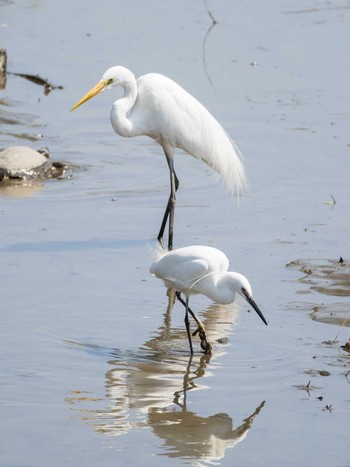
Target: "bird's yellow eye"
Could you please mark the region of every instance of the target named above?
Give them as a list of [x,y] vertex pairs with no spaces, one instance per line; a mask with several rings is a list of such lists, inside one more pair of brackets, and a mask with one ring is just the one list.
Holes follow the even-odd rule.
[[109,85],[113,83],[113,79],[111,78],[107,80],[107,85]]

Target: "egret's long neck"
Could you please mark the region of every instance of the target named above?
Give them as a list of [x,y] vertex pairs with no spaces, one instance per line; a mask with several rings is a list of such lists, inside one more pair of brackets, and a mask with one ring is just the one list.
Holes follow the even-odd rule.
[[116,100],[113,104],[110,117],[112,126],[116,132],[120,135],[124,137],[128,137],[133,136],[133,124],[129,117],[130,112],[136,100],[137,96],[137,85],[135,77],[132,74],[132,78],[126,83],[121,84],[124,90],[124,96],[121,98]]
[[232,286],[232,280],[231,273],[219,273],[210,275],[201,281],[204,287],[203,292],[206,295],[212,300],[217,303],[224,304],[228,304],[233,302],[235,298],[235,292]]

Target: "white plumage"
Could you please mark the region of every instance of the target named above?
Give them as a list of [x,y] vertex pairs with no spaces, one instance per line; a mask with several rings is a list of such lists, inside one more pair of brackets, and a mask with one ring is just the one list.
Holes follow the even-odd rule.
[[119,82],[126,91],[124,97],[115,101],[111,113],[111,122],[115,131],[122,136],[129,137],[140,135],[146,135],[154,139],[161,145],[171,150],[178,148],[203,161],[218,173],[226,183],[228,190],[240,192],[244,189],[246,182],[245,172],[238,149],[222,127],[203,105],[174,81],[165,76],[155,73],[143,75],[136,81],[134,75],[128,70],[122,67],[113,67],[106,72],[102,79],[108,80],[110,76],[119,74]]
[[213,296],[213,288],[218,279],[222,277],[222,273],[228,272],[229,261],[225,254],[219,250],[208,246],[190,246],[173,250],[170,252],[165,252],[151,265],[150,272],[162,280],[167,288],[172,288],[187,295],[202,293],[210,298]]
[[[158,278],[162,280],[167,288],[173,288],[179,293],[184,293],[186,297],[186,317],[188,310],[192,315],[201,329],[202,324],[188,308],[189,297],[194,294],[202,294],[219,304],[228,304],[233,302],[237,293],[245,299],[253,308],[267,326],[267,322],[253,298],[251,286],[247,278],[240,273],[228,271],[229,262],[225,254],[221,251],[212,247],[196,245],[177,249],[165,253],[157,258],[151,266],[150,272]],[[186,323],[188,334],[190,340],[190,331]],[[192,345],[190,341],[190,346],[192,351]],[[205,331],[203,326],[203,330],[205,337]]]
[[178,187],[178,181],[174,169],[173,157],[175,148],[181,149],[194,157],[203,161],[209,166],[225,181],[228,191],[241,193],[246,185],[246,176],[240,153],[231,139],[219,123],[199,101],[172,80],[160,74],[154,73],[143,75],[137,81],[131,71],[121,66],[115,66],[107,70],[98,84],[73,106],[73,110],[103,90],[119,85],[124,89],[124,96],[114,102],[111,112],[111,122],[114,129],[120,136],[127,137],[145,135],[154,139],[162,146],[170,169],[171,190],[169,200],[158,236],[161,243],[165,227],[169,217],[169,232],[168,247],[172,250],[173,225],[176,191]]

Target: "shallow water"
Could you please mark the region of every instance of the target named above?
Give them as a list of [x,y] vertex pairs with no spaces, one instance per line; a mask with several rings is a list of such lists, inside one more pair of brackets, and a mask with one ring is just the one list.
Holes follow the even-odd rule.
[[[204,2],[142,2],[135,0],[123,5],[108,0],[101,9],[91,2],[0,1],[0,45],[8,50],[8,71],[38,75],[63,88],[44,95],[44,88],[12,74],[0,94],[1,147],[19,144],[50,147],[52,159],[67,161],[81,168],[66,179],[0,189],[2,324],[0,334],[2,384],[0,394],[2,410],[0,466],[90,465],[227,465],[348,466],[349,381],[350,357],[341,347],[349,338],[349,294],[334,296],[314,288],[325,286],[326,276],[314,274],[311,288],[300,269],[285,266],[299,260],[301,267],[335,265],[341,256],[348,268],[350,207],[349,66],[348,56],[350,5],[341,1],[207,2],[218,23],[212,29]],[[213,306],[204,298],[194,297],[191,307],[202,316],[214,349],[212,358],[201,356],[197,340],[194,358],[189,358],[181,305],[172,303],[161,283],[148,273],[156,237],[168,194],[168,171],[161,149],[147,138],[124,139],[115,135],[108,121],[113,92],[105,92],[71,114],[69,108],[99,80],[106,67],[122,63],[138,75],[155,70],[174,78],[208,107],[236,141],[244,155],[251,190],[237,203],[199,162],[178,152],[175,163],[180,182],[175,224],[175,245],[208,244],[222,249],[232,261],[232,268],[248,276],[257,302],[270,324],[267,328],[240,300],[230,308]],[[325,309],[329,319],[316,318]]]

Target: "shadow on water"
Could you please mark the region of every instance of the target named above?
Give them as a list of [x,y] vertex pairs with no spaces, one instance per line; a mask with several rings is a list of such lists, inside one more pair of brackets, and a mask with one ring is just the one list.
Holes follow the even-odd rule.
[[225,412],[201,415],[188,408],[188,400],[196,391],[209,390],[209,386],[205,384],[205,378],[212,376],[215,369],[214,361],[224,354],[224,345],[220,344],[232,328],[235,315],[234,311],[218,305],[210,306],[203,314],[203,321],[211,341],[220,336],[219,342],[216,342],[213,356],[196,353],[192,356],[188,355],[188,344],[185,329],[171,329],[171,313],[174,302],[174,291],[168,291],[168,305],[164,315],[164,321],[153,337],[136,351],[126,351],[70,341],[64,341],[69,345],[107,358],[108,368],[105,374],[105,395],[98,398],[84,389],[71,390],[65,401],[74,412],[99,435],[114,437],[128,433],[133,430],[148,427],[163,443],[161,455],[173,458],[211,462],[224,458],[226,449],[232,448],[245,439],[255,418],[264,406],[265,401],[259,403],[235,428],[231,415]]

